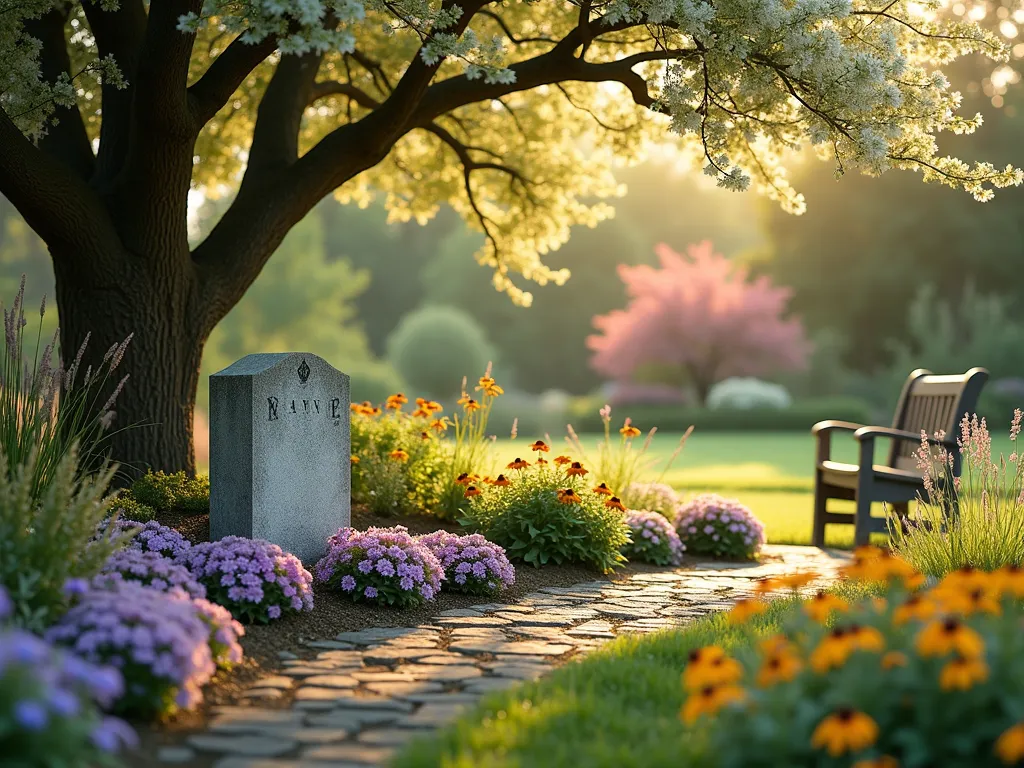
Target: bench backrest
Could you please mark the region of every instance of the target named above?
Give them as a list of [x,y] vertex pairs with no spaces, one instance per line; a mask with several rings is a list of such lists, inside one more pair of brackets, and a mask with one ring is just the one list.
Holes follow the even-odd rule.
[[[984,368],[973,368],[961,375],[936,375],[924,369],[919,369],[912,372],[904,384],[896,409],[892,427],[918,434],[923,430],[930,436],[941,430],[954,442],[960,431],[960,423],[964,415],[975,412],[980,393],[990,374]],[[887,465],[895,468],[918,471],[915,454],[920,445],[909,441],[894,440]],[[959,475],[960,456],[957,450],[953,449],[954,475]]]

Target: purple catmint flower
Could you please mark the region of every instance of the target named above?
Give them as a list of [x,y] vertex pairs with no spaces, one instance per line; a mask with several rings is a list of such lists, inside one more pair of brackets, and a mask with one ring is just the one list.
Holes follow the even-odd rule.
[[674,524],[681,540],[691,554],[740,559],[754,559],[766,539],[763,525],[748,508],[735,499],[727,499],[715,494],[701,494],[677,508]]
[[447,572],[455,573],[455,577],[447,584],[450,589],[471,594],[492,595],[515,583],[515,571],[503,548],[489,541],[483,535],[475,534],[462,536],[440,530],[418,538],[420,542],[433,552]]
[[682,555],[686,548],[672,524],[660,513],[647,510],[631,510],[626,513],[625,520],[630,529],[632,541],[623,547],[622,552],[630,560],[636,560],[664,566],[674,566],[682,563]]
[[115,521],[102,523],[94,538],[109,537],[133,532],[133,537],[128,544],[129,548],[141,551],[155,552],[177,561],[191,546],[190,542],[181,534],[173,528],[151,521],[144,524],[131,520],[119,519]]
[[[228,609],[235,618],[245,622],[265,622],[278,618],[286,612],[309,611],[313,606],[312,576],[295,556],[285,552],[277,545],[264,540],[230,536],[215,542],[204,542],[188,548],[177,558],[177,562],[188,569],[196,580],[206,588],[207,599]],[[281,610],[272,612],[267,609],[275,605]]]
[[93,578],[94,584],[105,584],[113,580],[130,581],[150,586],[159,591],[167,591],[173,588],[183,589],[191,597],[206,598],[206,588],[195,580],[189,570],[157,552],[128,549],[113,553],[104,565],[99,575]]
[[15,703],[13,710],[14,722],[21,728],[28,731],[39,731],[45,728],[49,720],[46,708],[42,703],[34,700],[23,700]]
[[362,532],[349,528],[342,529],[328,539],[328,552],[313,568],[317,580],[349,596],[354,600],[373,600],[390,605],[407,606],[417,605],[436,594],[444,577],[444,569],[433,553],[418,540],[409,535],[408,530],[401,526],[392,528],[371,528]]

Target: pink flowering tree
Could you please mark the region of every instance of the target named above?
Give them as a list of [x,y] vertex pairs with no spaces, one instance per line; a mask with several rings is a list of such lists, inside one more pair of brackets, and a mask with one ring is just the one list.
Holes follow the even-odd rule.
[[594,317],[593,323],[599,333],[588,337],[587,344],[593,352],[591,363],[597,372],[619,382],[635,381],[638,375],[652,372],[661,383],[691,387],[702,406],[713,384],[730,376],[759,376],[805,366],[809,346],[800,320],[784,318],[790,290],[772,285],[767,277],[750,279],[747,271],[713,250],[711,242],[690,246],[684,256],[662,243],[656,248],[661,267],[619,265],[618,272],[627,288],[629,307]]

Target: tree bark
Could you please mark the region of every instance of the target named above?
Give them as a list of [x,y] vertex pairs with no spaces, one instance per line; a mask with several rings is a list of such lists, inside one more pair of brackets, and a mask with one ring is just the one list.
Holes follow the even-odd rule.
[[69,367],[87,335],[92,333],[77,378],[81,382],[87,365],[98,371],[109,347],[133,335],[125,355],[102,389],[96,404],[101,406],[124,376],[130,376],[114,404],[115,417],[105,449],[120,465],[118,484],[125,484],[149,469],[194,474],[193,418],[201,358],[208,332],[197,303],[197,282],[189,260],[167,259],[167,254],[145,259],[122,253],[117,273],[73,270],[74,259],[54,257],[57,299],[61,322],[60,337],[64,365]]

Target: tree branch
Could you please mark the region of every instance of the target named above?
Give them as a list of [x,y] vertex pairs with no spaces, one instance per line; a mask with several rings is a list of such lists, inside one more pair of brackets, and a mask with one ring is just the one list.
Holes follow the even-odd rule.
[[241,35],[234,39],[222,53],[215,58],[206,71],[188,90],[192,114],[197,126],[203,126],[222,108],[254,69],[277,49],[277,41],[274,36],[255,44],[249,44],[243,41]]
[[102,116],[99,148],[96,160],[95,179],[102,186],[108,186],[121,170],[128,151],[138,58],[146,28],[146,10],[141,0],[122,0],[115,11],[104,10],[99,2],[84,2],[82,6],[101,57],[112,56],[127,82],[127,88],[120,89],[105,82],[102,86]]
[[361,106],[371,109],[379,107],[381,102],[371,96],[361,89],[347,82],[326,80],[318,81],[313,85],[310,103],[329,96],[336,95],[345,96]]
[[[65,164],[82,179],[88,179],[93,173],[95,160],[81,113],[76,105],[69,108],[57,105],[52,115],[54,122],[48,128],[47,133],[38,141],[38,148]],[[49,83],[55,83],[60,76],[72,77],[71,66],[65,38],[66,8],[54,8],[41,17],[27,22],[25,31],[43,44],[40,64],[42,79]]]

